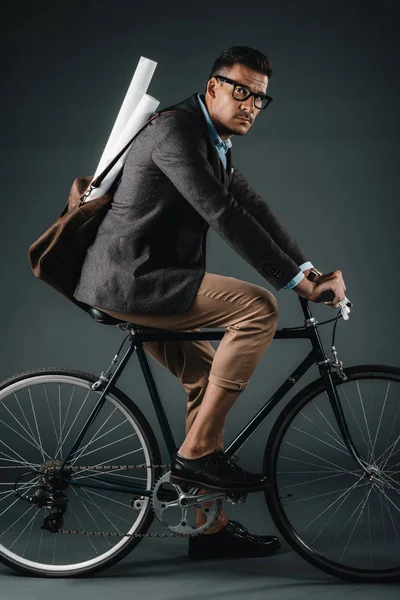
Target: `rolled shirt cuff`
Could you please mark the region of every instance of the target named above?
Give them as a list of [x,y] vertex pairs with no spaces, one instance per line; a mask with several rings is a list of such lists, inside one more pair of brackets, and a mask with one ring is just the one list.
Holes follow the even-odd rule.
[[308,269],[313,268],[313,265],[309,260],[298,267],[301,269],[299,273],[288,283],[284,286],[283,285],[283,289],[291,289],[297,285],[304,277],[303,271],[307,270]]

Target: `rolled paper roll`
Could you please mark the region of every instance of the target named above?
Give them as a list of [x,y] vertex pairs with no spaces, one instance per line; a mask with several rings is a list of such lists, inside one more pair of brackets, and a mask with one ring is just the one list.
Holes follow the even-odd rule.
[[[145,94],[141,99],[135,111],[131,116],[116,143],[114,148],[111,149],[111,154],[109,162],[103,166],[103,171],[109,163],[140,129],[157,109],[160,103],[157,99]],[[127,149],[104,179],[99,187],[92,190],[85,202],[92,200],[104,194],[110,187],[116,178],[123,166],[129,151],[130,147]]]
[[114,150],[128,122],[138,106],[144,94],[146,93],[157,65],[157,62],[142,56],[141,56],[119,112],[95,173],[95,177],[102,172],[115,155]]

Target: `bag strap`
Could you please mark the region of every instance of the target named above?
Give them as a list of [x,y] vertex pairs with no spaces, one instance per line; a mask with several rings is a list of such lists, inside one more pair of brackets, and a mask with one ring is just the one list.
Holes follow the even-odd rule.
[[178,112],[184,109],[175,109],[171,110],[166,110],[160,111],[152,115],[150,119],[145,123],[133,137],[125,146],[115,157],[99,175],[92,181],[90,185],[90,189],[99,187],[99,186],[103,180],[131,144],[139,133],[153,120],[158,117],[162,114],[166,112]]

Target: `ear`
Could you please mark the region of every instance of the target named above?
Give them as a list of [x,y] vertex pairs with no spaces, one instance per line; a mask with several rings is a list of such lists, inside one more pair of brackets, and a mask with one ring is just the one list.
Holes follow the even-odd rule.
[[212,78],[208,80],[207,87],[206,89],[208,94],[213,98],[215,98],[216,94],[216,88],[218,84],[218,80],[214,77],[212,77]]

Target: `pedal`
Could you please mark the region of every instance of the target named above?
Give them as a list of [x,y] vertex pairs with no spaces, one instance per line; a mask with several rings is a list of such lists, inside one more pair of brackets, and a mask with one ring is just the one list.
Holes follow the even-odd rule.
[[245,503],[245,502],[247,498],[247,493],[234,493],[232,494],[227,494],[226,499],[233,504],[241,503]]
[[171,484],[179,486],[180,489],[185,493],[189,493],[189,491],[195,487],[195,485],[190,483],[186,483],[172,477],[171,476],[170,481]]

